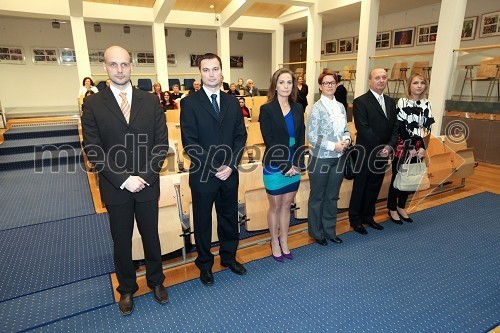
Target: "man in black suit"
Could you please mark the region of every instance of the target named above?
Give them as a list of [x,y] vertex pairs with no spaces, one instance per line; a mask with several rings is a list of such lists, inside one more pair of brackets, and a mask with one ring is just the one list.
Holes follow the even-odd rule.
[[357,232],[366,236],[367,232],[362,223],[367,224],[375,229],[381,230],[384,228],[374,221],[376,199],[377,199],[384,177],[389,156],[392,152],[397,140],[398,130],[398,125],[396,105],[393,99],[384,95],[383,92],[387,84],[387,72],[382,68],[375,68],[370,73],[368,81],[370,88],[368,92],[353,100],[353,115],[357,133],[356,144],[361,152],[362,163],[360,171],[355,178],[349,208],[349,217],[351,226]]
[[107,72],[111,81],[110,88],[88,97],[83,112],[82,120],[83,136],[86,154],[99,173],[100,194],[109,214],[111,235],[113,240],[115,269],[119,284],[117,290],[121,295],[119,303],[120,312],[124,315],[132,313],[134,306],[133,295],[138,289],[134,265],[132,259],[132,236],[135,219],[143,241],[147,273],[147,285],[154,290],[154,299],[161,304],[168,302],[168,294],[163,285],[164,278],[158,230],[158,201],[160,189],[158,175],[168,150],[168,139],[165,115],[156,95],[133,88],[130,82],[131,66],[129,52],[118,46],[112,46],[106,50],[104,68]]
[[238,221],[238,171],[237,167],[241,159],[247,136],[243,118],[237,99],[221,91],[220,86],[222,71],[221,59],[216,54],[208,53],[199,60],[199,67],[203,84],[202,89],[181,100],[181,111],[180,119],[182,143],[191,160],[189,181],[192,197],[194,228],[194,232],[198,256],[195,262],[200,271],[200,279],[203,284],[210,286],[214,283],[212,268],[214,261],[214,257],[210,250],[212,233],[212,209],[214,202],[217,213],[221,265],[230,268],[232,272],[241,275],[246,274],[246,268],[236,260],[236,252],[239,240]]

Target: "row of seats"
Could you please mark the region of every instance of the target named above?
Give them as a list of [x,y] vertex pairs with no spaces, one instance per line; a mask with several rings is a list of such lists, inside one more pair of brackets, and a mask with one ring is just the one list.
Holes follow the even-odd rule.
[[[145,78],[140,78],[142,79],[138,79],[138,83],[137,87],[142,90],[145,91],[152,91],[152,84],[153,86],[151,79]],[[185,80],[184,78],[184,90],[189,90],[193,89],[193,86],[195,79],[190,78],[186,78]],[[172,91],[174,85],[179,85],[177,86],[181,87],[181,83],[179,79],[168,79],[168,82],[169,90]]]

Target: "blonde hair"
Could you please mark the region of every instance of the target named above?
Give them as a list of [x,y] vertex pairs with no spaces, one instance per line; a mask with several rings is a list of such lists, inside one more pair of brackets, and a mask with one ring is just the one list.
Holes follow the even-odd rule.
[[428,81],[422,73],[417,73],[419,72],[411,74],[406,83],[406,85],[405,94],[408,99],[411,99],[412,95],[411,94],[411,83],[415,77],[419,77],[420,78],[424,81],[425,87],[425,88],[421,95],[420,94],[420,99],[426,96],[426,94],[428,90]]

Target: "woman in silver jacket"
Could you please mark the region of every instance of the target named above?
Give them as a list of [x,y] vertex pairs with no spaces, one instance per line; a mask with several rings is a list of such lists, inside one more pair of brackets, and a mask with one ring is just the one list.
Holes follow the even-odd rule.
[[336,234],[337,204],[340,188],[343,178],[343,159],[340,159],[351,141],[347,123],[346,111],[343,105],[335,99],[334,95],[338,81],[337,75],[332,70],[325,70],[319,76],[318,80],[321,97],[313,106],[307,119],[307,130],[306,134],[311,146],[308,170],[310,185],[310,193],[308,207],[308,230],[310,237],[314,238],[319,245],[326,246],[328,238],[335,243],[343,242]]

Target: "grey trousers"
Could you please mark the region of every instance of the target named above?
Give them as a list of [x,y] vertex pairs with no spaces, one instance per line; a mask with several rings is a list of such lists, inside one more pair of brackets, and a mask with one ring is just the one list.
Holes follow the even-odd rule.
[[343,166],[338,164],[345,159],[337,158],[317,158],[311,155],[309,159],[308,170],[310,185],[310,193],[308,205],[308,230],[309,236],[315,239],[330,239],[336,237],[337,205],[340,188],[343,178]]

